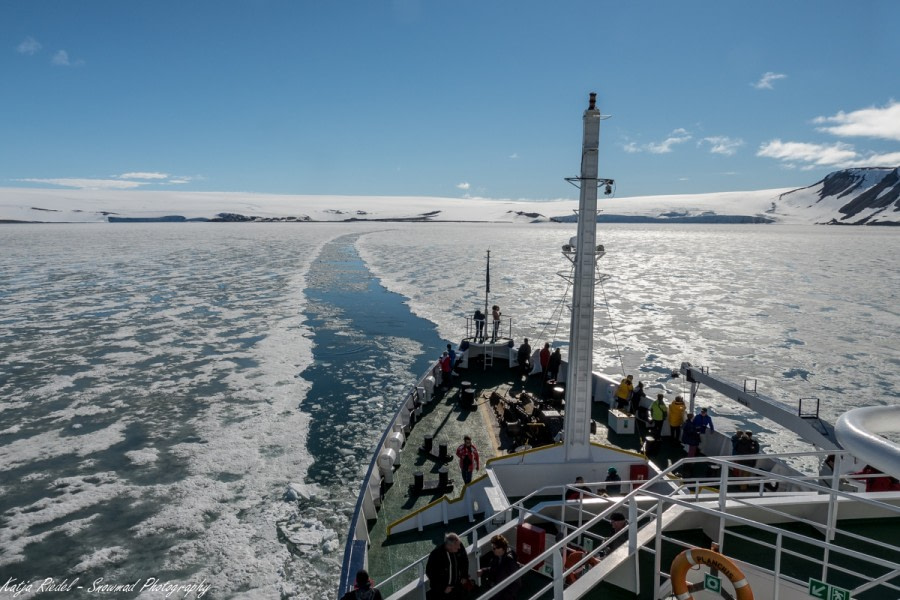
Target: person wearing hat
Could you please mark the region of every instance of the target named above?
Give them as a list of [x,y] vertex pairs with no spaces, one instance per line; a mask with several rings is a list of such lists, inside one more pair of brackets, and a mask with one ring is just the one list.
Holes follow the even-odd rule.
[[359,570],[356,575],[356,582],[354,588],[342,596],[341,600],[382,600],[382,596],[379,590],[375,587],[366,570]]
[[621,493],[621,477],[619,476],[615,467],[609,467],[607,475],[605,479],[606,484],[605,489],[608,494],[612,495]]
[[[611,536],[614,536],[627,526],[628,522],[624,514],[620,512],[614,512],[609,517],[612,532]],[[604,551],[607,556],[627,540],[627,534],[622,534],[610,543]]]
[[739,454],[737,450],[738,446],[738,443],[742,436],[744,432],[738,428],[734,434],[731,438],[732,450],[732,455],[736,455]]
[[700,414],[696,415],[693,420],[696,429],[698,433],[702,434],[706,433],[707,427],[710,432],[714,431],[714,427],[711,418],[708,414],[708,409],[704,407],[700,409]]

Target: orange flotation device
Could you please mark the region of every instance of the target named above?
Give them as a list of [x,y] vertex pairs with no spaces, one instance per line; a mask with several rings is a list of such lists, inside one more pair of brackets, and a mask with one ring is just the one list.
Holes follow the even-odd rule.
[[737,600],[754,600],[753,592],[744,574],[730,559],[715,551],[699,548],[693,548],[682,552],[673,560],[670,571],[672,590],[678,600],[693,600],[693,596],[690,594],[686,576],[689,569],[698,564],[703,564],[716,569],[726,576],[732,583],[735,589]]
[[[564,565],[564,571],[568,570],[584,558],[585,552],[578,550],[567,550]],[[583,569],[592,567],[597,565],[601,561],[595,557],[591,557],[582,567],[582,569],[576,570],[566,576],[565,581],[567,585],[570,585],[576,581],[581,574]]]

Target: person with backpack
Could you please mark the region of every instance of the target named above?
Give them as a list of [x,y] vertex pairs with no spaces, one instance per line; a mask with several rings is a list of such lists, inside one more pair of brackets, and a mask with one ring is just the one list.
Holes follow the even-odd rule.
[[359,570],[356,575],[356,582],[354,588],[341,597],[341,600],[383,600],[382,595],[378,589],[374,587],[374,583],[370,578],[366,570]]

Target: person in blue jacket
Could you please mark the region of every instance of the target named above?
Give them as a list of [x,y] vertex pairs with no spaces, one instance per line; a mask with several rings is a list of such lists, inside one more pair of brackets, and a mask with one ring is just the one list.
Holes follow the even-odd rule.
[[713,423],[708,414],[707,408],[701,408],[700,413],[693,418],[693,423],[698,433],[702,434],[706,433],[707,428],[712,432],[714,429]]

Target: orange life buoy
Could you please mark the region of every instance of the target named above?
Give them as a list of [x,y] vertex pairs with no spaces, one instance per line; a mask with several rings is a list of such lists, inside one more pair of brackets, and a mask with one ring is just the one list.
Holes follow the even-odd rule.
[[693,596],[690,594],[686,577],[688,570],[699,563],[715,568],[726,576],[732,583],[735,589],[737,600],[753,600],[753,592],[744,574],[730,559],[715,551],[699,548],[694,548],[683,551],[673,560],[670,571],[672,590],[678,600],[693,600]]
[[[585,552],[578,550],[567,551],[564,566],[564,571],[568,570],[584,558]],[[569,585],[575,582],[581,574],[581,569],[579,569],[566,576],[566,584]],[[597,565],[600,561],[597,557],[592,557],[581,567],[592,567]]]

